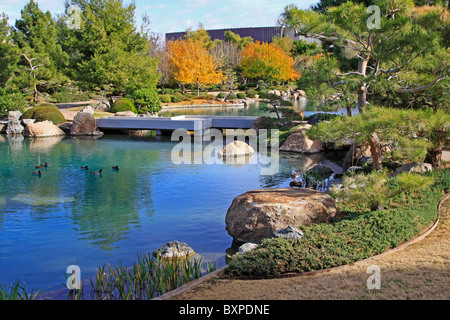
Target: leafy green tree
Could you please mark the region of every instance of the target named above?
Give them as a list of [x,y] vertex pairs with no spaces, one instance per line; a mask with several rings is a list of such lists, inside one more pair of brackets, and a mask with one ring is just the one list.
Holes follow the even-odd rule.
[[238,34],[233,33],[231,30],[227,30],[224,35],[225,39],[225,42],[228,42],[237,45],[240,50],[242,50],[248,45],[254,41],[255,40],[251,37],[242,37]]
[[161,105],[161,101],[158,94],[155,90],[151,89],[140,89],[135,91],[133,95],[135,100],[135,104],[139,113],[156,113],[161,110],[162,106]]
[[16,21],[13,30],[14,33],[13,38],[20,54],[21,58],[18,64],[19,68],[17,76],[14,82],[19,89],[32,86],[36,100],[38,91],[47,91],[51,88],[68,80],[60,71],[60,67],[66,63],[67,57],[58,42],[56,25],[49,11],[45,13],[40,9],[38,5],[34,0],[30,0],[21,11],[21,18]]
[[423,8],[414,6],[413,0],[375,0],[374,3],[380,7],[379,25],[373,24],[373,12],[368,11],[364,5],[347,2],[335,7],[330,7],[323,13],[300,9],[295,5],[287,6],[280,19],[281,24],[294,30],[297,36],[312,37],[342,47],[348,58],[357,58],[358,68],[349,72],[333,69],[328,70],[328,79],[334,78],[331,85],[334,91],[346,95],[356,95],[360,112],[364,109],[370,100],[387,105],[420,108],[426,107],[439,108],[448,105],[449,90],[448,81],[450,53],[447,49],[448,43],[449,16],[446,8],[440,5]]
[[417,110],[411,110],[392,108],[381,108],[369,107],[363,113],[353,117],[339,117],[329,122],[323,122],[312,128],[308,133],[309,138],[325,141],[341,142],[350,139],[359,144],[366,143],[370,145],[373,159],[373,168],[380,171],[383,167],[383,162],[385,158],[395,161],[426,161],[438,168],[441,164],[442,150],[446,140],[450,135],[450,115],[442,110],[435,111],[431,109]]
[[157,70],[158,59],[150,55],[149,33],[144,30],[136,31],[135,13],[136,5],[132,3],[125,5],[122,0],[72,0],[65,3],[66,9],[71,5],[79,6],[81,13],[80,28],[69,28],[67,24],[68,17],[64,16],[60,17],[58,24],[60,28],[60,40],[64,50],[70,56],[67,71],[71,78],[78,81],[83,87],[91,89],[111,84],[116,94],[126,92],[131,93],[142,87],[155,88],[159,77]]
[[4,12],[0,17],[0,39],[4,39],[0,43],[0,87],[4,87],[13,74],[17,64],[19,57],[18,51],[12,40],[12,30],[8,23],[8,18]]

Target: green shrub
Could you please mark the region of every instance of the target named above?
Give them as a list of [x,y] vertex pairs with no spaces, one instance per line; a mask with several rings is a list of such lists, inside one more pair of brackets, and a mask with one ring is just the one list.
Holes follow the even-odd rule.
[[48,121],[54,122],[52,123],[56,125],[66,122],[66,120],[64,116],[56,106],[52,104],[46,103],[42,103],[44,104],[39,104],[32,108],[27,110],[22,116],[21,119],[35,119],[37,122]]
[[204,94],[204,99],[207,100],[215,100],[216,98],[216,96],[212,94],[206,94],[205,96]]
[[176,103],[178,103],[182,101],[182,97],[181,99],[180,96],[173,94],[175,95],[171,95],[171,102]]
[[0,89],[0,116],[6,116],[9,111],[18,111],[23,112],[28,105],[27,101],[25,97],[22,93],[17,92],[7,89]]
[[169,94],[165,94],[161,96],[160,95],[160,99],[162,103],[171,103],[172,101],[171,95]]
[[386,210],[372,211],[365,205],[360,206],[358,202],[350,201],[340,203],[339,208],[344,217],[332,219],[328,223],[314,224],[310,226],[301,228],[305,236],[300,240],[282,239],[266,239],[254,250],[245,254],[235,255],[229,263],[225,271],[228,276],[261,276],[308,272],[318,270],[331,268],[357,262],[380,254],[411,240],[437,219],[437,205],[442,197],[442,186],[450,180],[450,169],[445,169],[432,174],[436,181],[435,185],[407,197],[402,193],[397,194],[393,203]]
[[259,93],[255,90],[248,90],[247,93],[247,97],[252,98],[256,98],[256,95]]
[[164,94],[170,95],[174,94],[174,89],[169,88],[165,88],[164,90]]
[[244,93],[237,93],[237,98],[240,99],[246,99],[246,94]]
[[135,113],[139,113],[133,103],[133,101],[127,98],[119,98],[119,99],[115,101],[110,110],[111,113],[114,113],[126,111],[131,111]]
[[150,113],[157,112],[161,110],[161,101],[158,94],[155,90],[151,89],[141,89],[134,92],[133,97],[135,99],[135,103],[138,108],[138,112],[142,114],[143,113]]
[[234,94],[229,95],[228,99],[230,100],[235,99],[237,99],[237,95],[233,93]]
[[228,93],[224,92],[220,92],[218,95],[218,97],[223,99],[227,97],[228,95]]
[[415,173],[403,172],[403,173],[395,177],[393,181],[400,190],[408,193],[421,191],[426,189],[432,186],[435,182],[434,177]]

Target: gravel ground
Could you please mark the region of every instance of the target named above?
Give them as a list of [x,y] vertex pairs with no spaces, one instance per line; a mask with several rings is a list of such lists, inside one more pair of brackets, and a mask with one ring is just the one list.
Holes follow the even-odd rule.
[[[197,285],[168,299],[175,300],[408,300],[450,300],[450,269],[449,265],[450,255],[449,219],[450,215],[450,197],[441,207],[441,219],[439,225],[427,238],[400,251],[355,266],[351,266],[317,275],[281,279],[251,280],[230,280],[217,277]],[[367,285],[367,280],[371,274],[367,274],[367,268],[373,265],[379,266],[381,273],[381,288],[377,290],[368,290]]]

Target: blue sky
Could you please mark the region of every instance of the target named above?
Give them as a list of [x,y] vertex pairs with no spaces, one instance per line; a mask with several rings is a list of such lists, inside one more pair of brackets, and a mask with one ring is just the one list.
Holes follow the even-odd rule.
[[[236,27],[256,27],[273,26],[286,5],[295,3],[300,7],[305,9],[318,2],[318,0],[228,0],[173,0],[169,1],[147,0],[135,0],[136,6],[136,19],[138,24],[144,12],[148,14],[152,23],[150,28],[155,32],[161,34],[168,32],[184,31],[188,27],[196,28],[201,21],[206,29],[216,29]],[[10,18],[9,23],[13,24],[15,20],[20,17],[20,11],[29,0],[2,0],[0,6],[0,12],[5,12]],[[63,0],[37,0],[40,8],[44,11],[48,10],[53,14],[62,13],[64,9]],[[126,4],[131,0],[124,0]]]

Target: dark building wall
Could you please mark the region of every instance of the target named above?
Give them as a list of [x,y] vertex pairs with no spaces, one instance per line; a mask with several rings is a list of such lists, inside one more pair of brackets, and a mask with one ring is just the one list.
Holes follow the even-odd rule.
[[[317,42],[317,40],[311,38],[299,37],[295,37],[293,32],[282,27],[256,27],[254,28],[232,28],[213,30],[207,30],[212,40],[223,40],[225,39],[224,35],[227,30],[231,30],[232,32],[241,36],[242,37],[252,37],[255,41],[266,42],[272,42],[273,37],[277,35],[281,35],[283,36],[287,35],[295,40],[304,39],[309,43],[313,42]],[[185,32],[178,32],[174,33],[166,33],[166,41],[179,39],[185,37]]]

